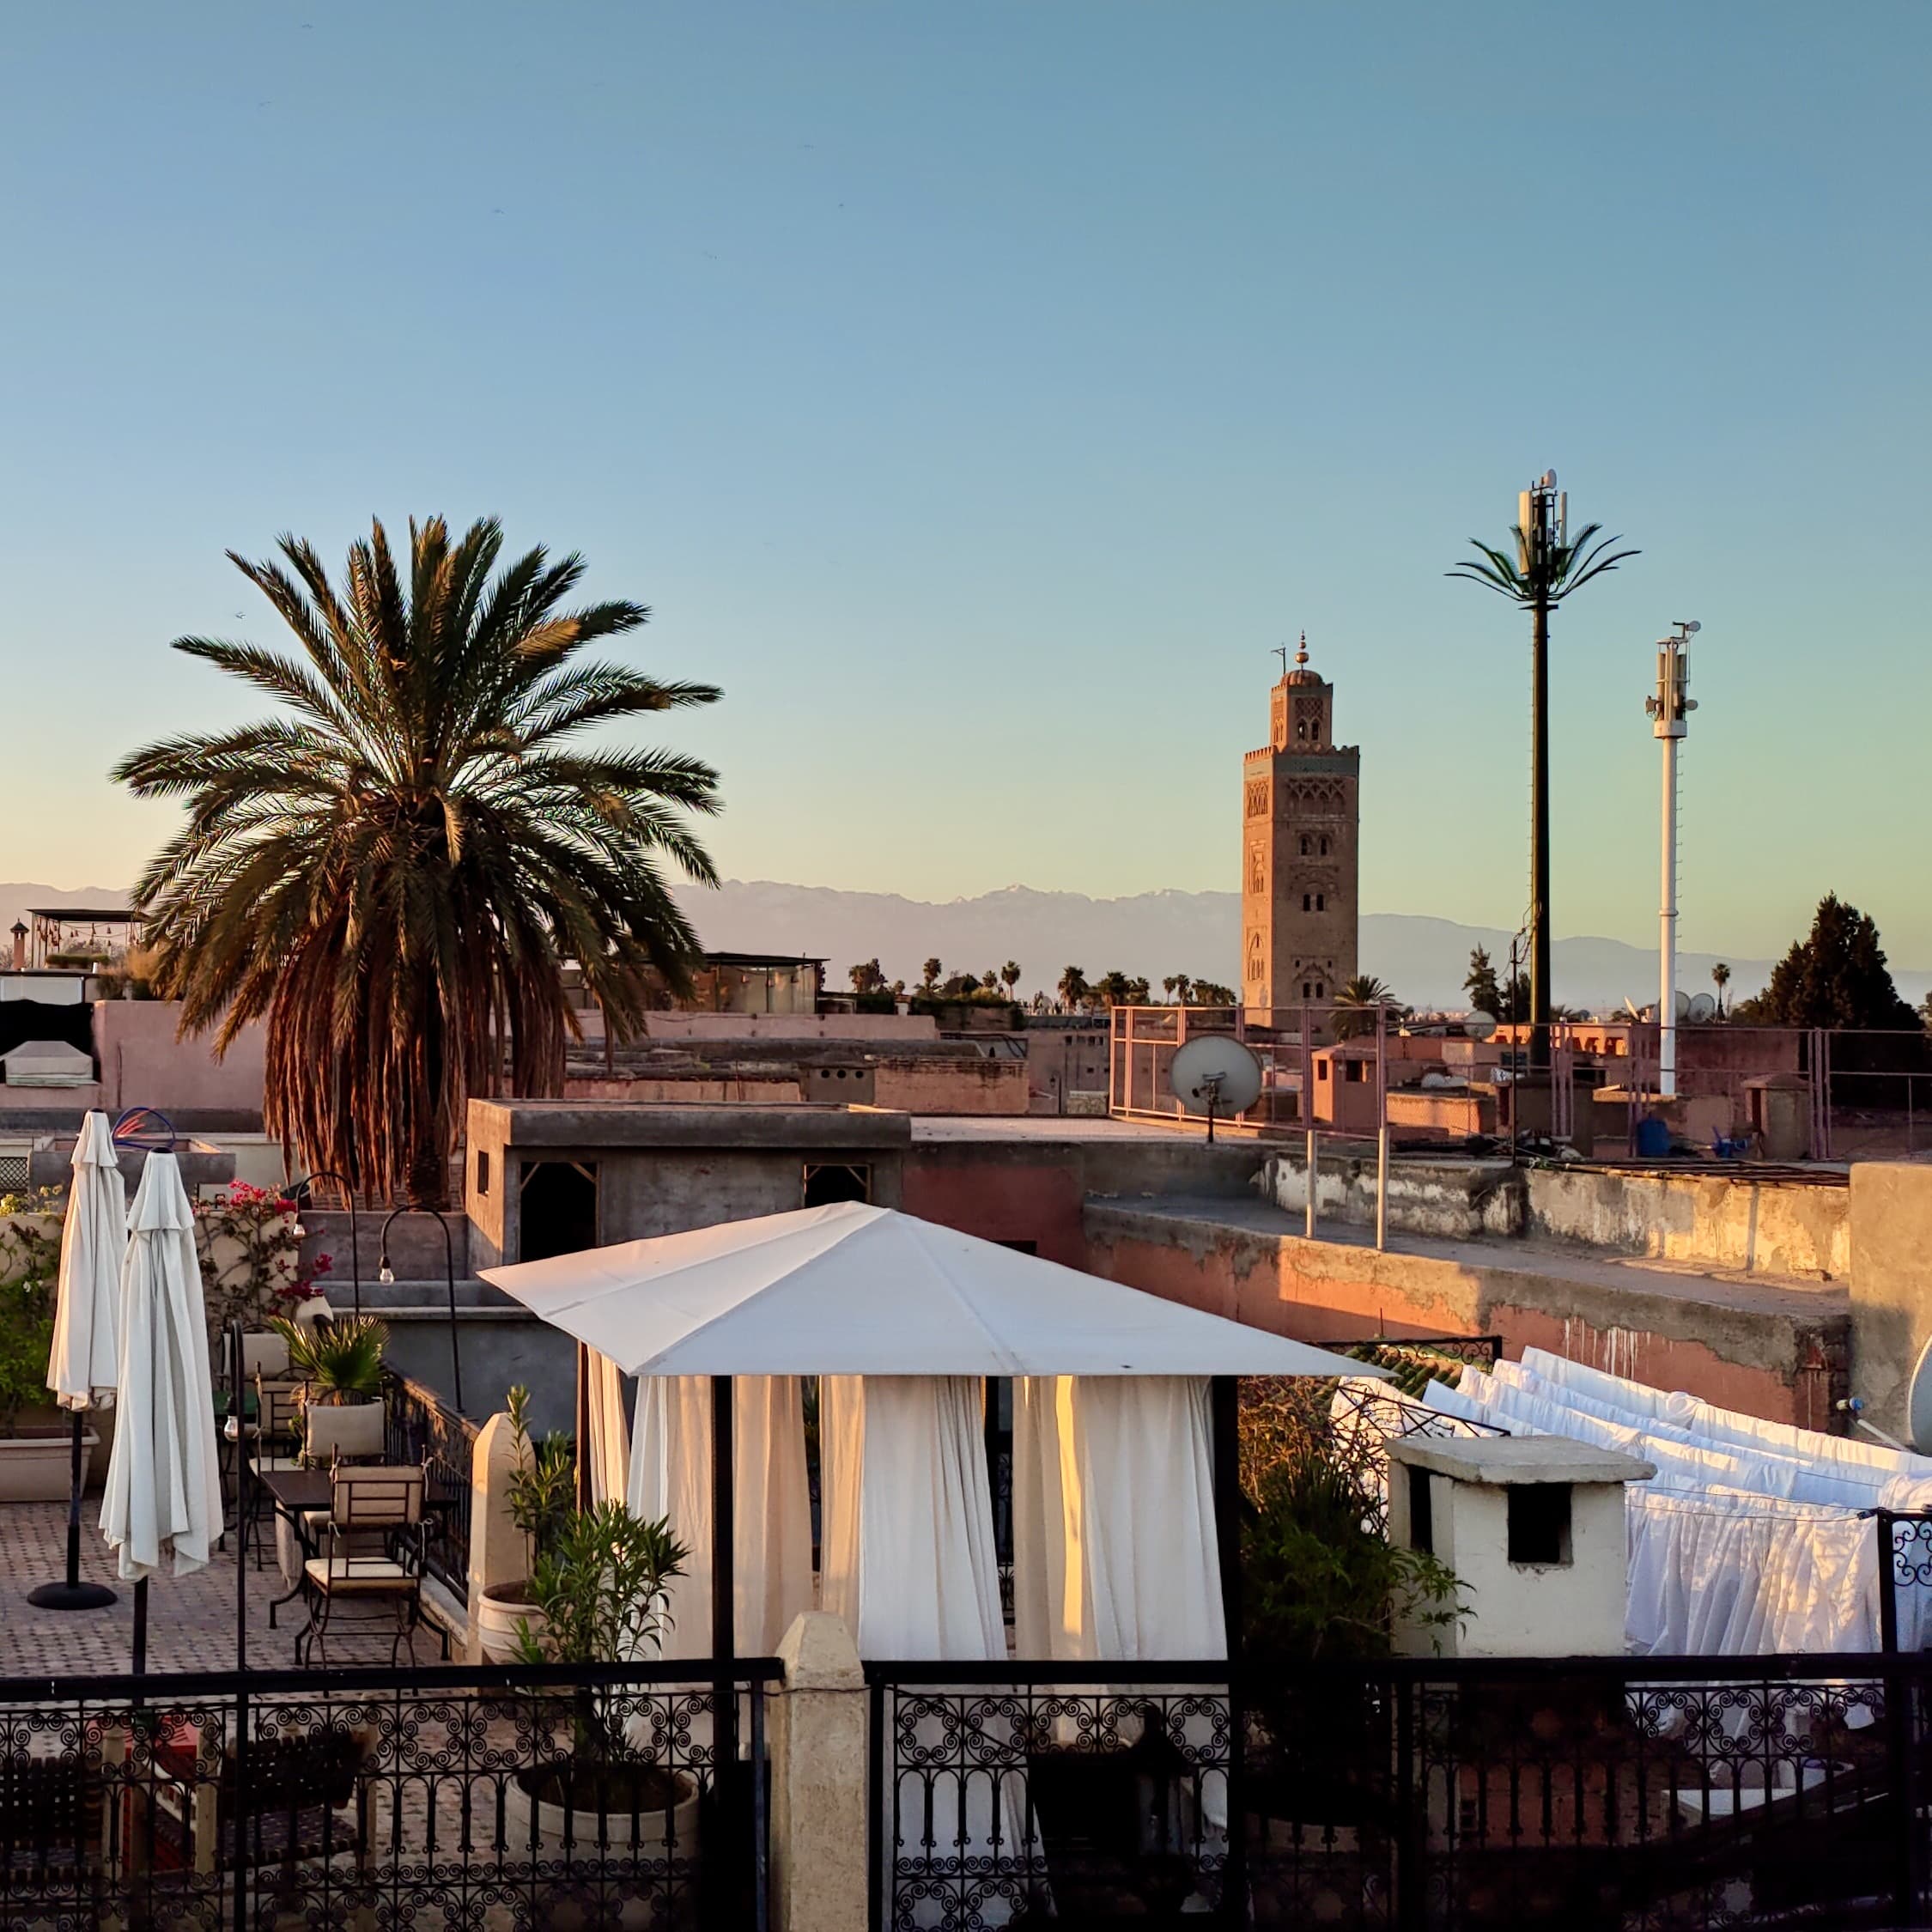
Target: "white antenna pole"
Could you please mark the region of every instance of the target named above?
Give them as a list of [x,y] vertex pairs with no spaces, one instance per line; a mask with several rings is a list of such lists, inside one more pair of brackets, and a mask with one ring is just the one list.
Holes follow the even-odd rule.
[[1657,690],[1645,705],[1662,748],[1659,1028],[1659,1093],[1665,1099],[1674,1097],[1677,1091],[1676,981],[1678,744],[1687,733],[1687,711],[1697,707],[1687,696],[1687,641],[1700,627],[1694,622],[1676,623],[1674,635],[1657,644]]

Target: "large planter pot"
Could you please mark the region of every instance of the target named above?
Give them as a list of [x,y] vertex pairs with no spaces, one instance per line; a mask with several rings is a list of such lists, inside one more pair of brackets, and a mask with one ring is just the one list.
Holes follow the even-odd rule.
[[547,1626],[546,1615],[536,1604],[524,1601],[525,1583],[519,1582],[483,1590],[477,1601],[477,1623],[479,1640],[486,1660],[498,1664],[520,1662],[519,1625],[526,1622],[532,1634],[540,1637]]
[[[549,1781],[552,1772],[547,1768],[510,1773],[503,1788],[505,1855],[552,1862],[568,1858],[573,1862],[648,1860],[673,1856],[681,1863],[696,1858],[698,1846],[700,1795],[695,1781],[682,1772],[669,1773],[681,1794],[672,1805],[619,1806],[600,1813],[591,1801],[569,1806],[538,1795],[532,1788]],[[651,1923],[648,1899],[638,1901],[646,1911],[640,1923]]]
[[[71,1428],[54,1426],[44,1429],[28,1429],[9,1437],[0,1437],[0,1502],[51,1502],[68,1500],[70,1487]],[[83,1436],[84,1451],[90,1455],[99,1440],[91,1428]]]

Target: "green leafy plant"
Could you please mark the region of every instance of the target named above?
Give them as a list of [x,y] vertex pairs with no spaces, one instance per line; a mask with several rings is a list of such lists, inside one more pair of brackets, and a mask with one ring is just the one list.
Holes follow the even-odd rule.
[[514,1464],[506,1491],[510,1516],[524,1540],[526,1583],[534,1578],[541,1558],[558,1542],[575,1506],[574,1448],[568,1436],[552,1431],[539,1442],[532,1439],[528,1425],[530,1389],[519,1383],[507,1391]]
[[343,1321],[302,1325],[286,1318],[275,1318],[270,1326],[288,1341],[290,1373],[311,1384],[310,1400],[332,1402],[374,1400],[380,1394],[383,1355],[390,1335],[386,1324],[374,1316],[366,1316]]
[[671,1623],[667,1607],[669,1584],[683,1574],[690,1552],[670,1532],[667,1518],[645,1522],[614,1501],[590,1510],[568,1511],[553,1548],[538,1556],[531,1581],[531,1595],[546,1620],[540,1632],[523,1625],[519,1650],[526,1663],[638,1662],[656,1653]]
[[43,1188],[0,1194],[0,1433],[12,1431],[23,1408],[51,1401],[46,1377],[52,1346],[64,1193],[60,1189]]

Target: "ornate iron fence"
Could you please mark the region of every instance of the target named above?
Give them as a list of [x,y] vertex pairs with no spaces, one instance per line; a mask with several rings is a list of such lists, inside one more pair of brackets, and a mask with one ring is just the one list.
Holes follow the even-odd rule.
[[691,1682],[708,1665],[175,1674],[33,1682],[0,1680],[0,1927],[126,1925],[269,1929],[294,1924],[474,1927],[765,1925],[764,1683],[779,1675],[775,1662],[737,1662],[739,1754],[722,1768],[712,1751],[714,1693]]
[[1932,1512],[1906,1512],[1881,1510],[1873,1512],[1878,1540],[1880,1645],[1885,1651],[1923,1651],[1932,1642]]
[[872,1922],[877,1930],[998,1924],[1221,1922],[1267,1928],[1569,1929],[1698,1932],[1721,1926],[1927,1924],[1927,1693],[1932,1660],[1865,1656],[1809,1659],[1482,1661],[1385,1660],[1230,1674],[1224,1663],[869,1665],[874,1775],[872,1826]]
[[426,1568],[459,1599],[467,1598],[473,1454],[477,1425],[444,1403],[432,1388],[390,1372],[385,1372],[385,1461],[392,1465],[422,1465],[425,1470],[426,1500],[437,1528],[427,1548]]

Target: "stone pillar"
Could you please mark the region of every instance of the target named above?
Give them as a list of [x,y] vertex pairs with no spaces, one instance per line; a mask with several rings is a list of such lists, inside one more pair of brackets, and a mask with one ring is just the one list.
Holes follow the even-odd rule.
[[772,1872],[775,1932],[847,1932],[866,1924],[868,1907],[867,1693],[854,1639],[839,1617],[808,1611],[796,1617],[777,1649],[786,1677],[771,1701]]
[[508,1413],[498,1411],[480,1429],[473,1452],[471,1509],[464,1657],[471,1663],[484,1662],[478,1626],[478,1604],[483,1589],[519,1580],[525,1567],[523,1540],[511,1518],[507,1490],[516,1464]]

